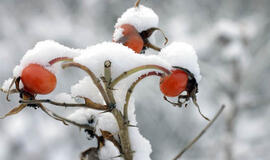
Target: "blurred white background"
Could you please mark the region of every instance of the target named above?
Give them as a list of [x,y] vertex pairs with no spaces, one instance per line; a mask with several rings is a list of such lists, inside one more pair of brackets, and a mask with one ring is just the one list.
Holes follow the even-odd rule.
[[[192,44],[197,51],[203,77],[199,85],[199,93],[198,102],[203,113],[212,118],[222,104],[226,104],[227,108],[223,114],[196,145],[184,155],[183,159],[190,160],[255,160],[270,160],[270,136],[270,107],[269,103],[270,93],[270,53],[270,0],[264,0],[165,0],[142,0],[142,4],[152,8],[160,17],[160,27],[167,35],[170,41],[183,41]],[[27,50],[33,48],[38,41],[52,39],[73,48],[85,48],[103,41],[111,41],[115,23],[118,17],[128,8],[134,6],[135,0],[0,0],[0,7],[0,83],[12,76],[12,71]],[[70,160],[79,159],[79,153],[90,146],[92,142],[87,140],[85,134],[77,128],[70,126],[65,126],[61,123],[53,120],[37,110],[28,108],[19,114],[0,121],[0,160]],[[157,160],[172,159],[207,123],[199,114],[193,105],[181,109],[171,106],[163,100],[158,85],[160,80],[153,78],[144,81],[135,91],[137,118],[141,132],[151,142],[153,150],[152,159]],[[72,71],[59,74],[66,79],[59,84],[55,94],[63,90],[68,91],[69,86],[75,83],[82,74]],[[5,95],[1,93],[0,100],[0,114],[2,115],[18,104],[18,96],[11,96],[12,102],[5,101]],[[162,44],[162,38],[161,34],[156,34],[158,46]],[[70,110],[61,110],[53,108],[64,115],[68,114]],[[149,50],[149,53],[158,54]]]

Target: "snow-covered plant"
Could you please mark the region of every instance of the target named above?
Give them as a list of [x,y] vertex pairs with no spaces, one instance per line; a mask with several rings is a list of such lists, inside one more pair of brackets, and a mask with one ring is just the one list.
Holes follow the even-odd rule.
[[[199,110],[195,95],[198,91],[198,83],[201,79],[200,70],[196,53],[192,46],[188,44],[180,42],[174,42],[163,48],[156,47],[147,40],[155,30],[159,30],[163,33],[158,27],[158,17],[153,10],[144,6],[140,5],[138,0],[135,7],[128,9],[118,20],[115,26],[115,31],[113,35],[113,42],[103,42],[85,49],[73,49],[62,45],[54,41],[50,40],[38,42],[35,47],[26,53],[19,64],[13,69],[13,77],[4,82],[1,91],[7,93],[7,100],[9,100],[9,95],[19,93],[20,97],[19,106],[13,109],[2,118],[19,113],[23,109],[27,107],[31,107],[40,109],[45,113],[56,120],[60,121],[67,125],[69,124],[77,126],[88,134],[88,139],[96,139],[97,146],[92,146],[81,154],[81,159],[106,159],[145,160],[150,159],[150,155],[152,151],[150,142],[140,134],[137,124],[135,112],[135,101],[132,95],[134,89],[139,82],[150,76],[157,76],[160,81],[160,90],[164,95],[164,99],[175,106],[187,105],[191,98]],[[57,71],[73,67],[85,72],[86,76],[75,85],[71,86],[70,93],[60,93],[53,99],[39,99],[37,95],[45,95],[51,93],[57,85]],[[80,108],[67,117],[60,116],[45,106],[46,103],[61,107],[70,108]],[[146,55],[142,54],[146,48],[151,48],[161,52],[156,55]],[[166,97],[179,97],[176,103]],[[199,111],[201,115],[208,120],[203,114]],[[61,65],[57,64],[61,61]],[[209,124],[213,124],[212,120]],[[166,43],[167,39],[165,35]]]

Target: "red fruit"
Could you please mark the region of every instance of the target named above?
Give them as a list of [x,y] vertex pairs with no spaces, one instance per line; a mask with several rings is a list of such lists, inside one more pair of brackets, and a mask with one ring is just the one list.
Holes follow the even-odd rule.
[[23,69],[21,76],[21,79],[25,90],[32,94],[47,94],[51,92],[55,89],[57,80],[56,79],[55,75],[46,69],[42,66],[38,64],[31,64],[29,65]]
[[123,37],[120,38],[117,42],[122,44],[130,48],[136,52],[136,53],[140,53],[142,51],[144,44],[144,42],[141,36],[138,32],[135,27],[129,24],[124,24],[119,27],[123,29]]
[[188,80],[188,74],[185,72],[179,69],[174,69],[171,74],[160,79],[160,89],[162,93],[166,96],[171,97],[175,97],[179,95],[184,91],[185,91],[187,86]]

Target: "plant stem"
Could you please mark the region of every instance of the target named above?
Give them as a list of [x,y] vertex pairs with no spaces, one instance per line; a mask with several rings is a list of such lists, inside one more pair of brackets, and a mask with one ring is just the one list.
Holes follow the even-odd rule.
[[[124,118],[121,112],[117,108],[113,108],[111,111],[111,112],[114,116],[118,124],[119,128],[119,134],[121,146],[123,154],[125,160],[132,160],[133,158],[130,142],[128,129],[128,125],[125,124]],[[105,78],[103,82],[104,82],[109,99],[111,103],[111,105],[115,106],[116,104],[113,94],[112,89],[110,86],[111,82],[111,62],[108,60],[104,62],[104,72]]]
[[142,65],[144,66],[140,66],[132,69],[123,73],[113,80],[110,86],[111,90],[112,89],[116,86],[117,83],[123,79],[124,79],[133,74],[140,71],[148,69],[154,69],[159,70],[163,72],[165,72],[165,74],[171,74],[171,72],[167,69],[161,66],[157,65]]
[[64,69],[68,67],[76,67],[81,69],[88,73],[88,74],[93,81],[93,82],[96,86],[103,97],[104,100],[107,105],[109,105],[110,104],[108,96],[105,91],[103,87],[100,82],[100,81],[90,69],[85,66],[78,63],[73,63],[75,62],[71,63],[63,64],[62,67]]
[[50,61],[49,62],[50,65],[52,65],[58,62],[63,61],[73,61],[73,58],[65,57],[58,57],[54,59],[53,59]]
[[104,82],[107,94],[109,98],[111,105],[111,106],[115,106],[116,102],[115,103],[115,99],[113,95],[112,89],[109,88],[111,87],[109,87],[111,83],[112,78],[111,77],[111,62],[108,60],[104,62],[104,72],[105,78],[103,82]]
[[125,122],[123,116],[121,112],[115,108],[110,112],[113,114],[117,121],[119,128],[119,135],[121,144],[122,152],[123,150],[123,155],[125,160],[132,160],[133,158],[133,153],[131,149],[131,146],[129,137],[128,126]]
[[105,105],[103,105],[92,102],[89,98],[87,101],[87,103],[80,104],[74,103],[62,103],[53,101],[49,99],[45,99],[41,100],[20,100],[19,103],[28,104],[33,104],[48,103],[56,106],[69,107],[78,107],[89,108],[99,110],[106,110],[109,108]]
[[94,127],[92,127],[86,124],[80,124],[76,122],[60,116],[57,114],[48,109],[44,106],[42,104],[38,104],[38,105],[41,109],[44,112],[48,115],[56,120],[61,121],[65,124],[67,123],[65,122],[67,122],[76,126],[80,128],[82,128],[94,131],[95,130]]
[[222,106],[215,116],[207,125],[192,141],[176,156],[173,160],[177,160],[179,158],[190,148],[191,148],[191,146],[199,140],[199,139],[207,130],[214,122],[219,116],[221,114],[225,107],[225,105],[222,105]]
[[132,94],[134,89],[139,82],[145,78],[151,76],[157,76],[162,77],[163,75],[162,73],[153,71],[148,73],[147,73],[140,76],[137,80],[133,82],[131,86],[129,88],[126,94],[126,96],[125,101],[126,101],[124,105],[124,116],[125,122],[128,122],[128,106],[131,95]]
[[137,0],[137,1],[135,4],[136,9],[139,5],[141,0]]

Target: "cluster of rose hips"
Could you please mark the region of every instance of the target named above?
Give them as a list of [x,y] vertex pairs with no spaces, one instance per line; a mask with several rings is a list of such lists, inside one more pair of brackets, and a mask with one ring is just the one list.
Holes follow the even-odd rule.
[[[23,89],[17,88],[23,96],[23,98],[35,97],[35,95],[40,94],[48,94],[52,92],[55,88],[57,82],[56,77],[53,73],[46,69],[46,67],[39,64],[30,64],[24,68],[20,77],[19,80],[21,80],[23,84]],[[184,98],[185,100],[189,100],[190,97],[194,97],[197,92],[197,83],[195,78],[193,74],[187,70],[187,69],[175,66],[171,71],[171,74],[161,77],[160,82],[160,90],[165,96],[172,97]],[[157,47],[150,43],[148,39],[152,34],[156,30],[161,30],[158,28],[151,28],[146,30],[139,33],[133,25],[129,24],[124,24],[119,27],[123,30],[123,36],[115,42],[117,43],[121,43],[131,49],[136,53],[143,54],[145,49],[150,48],[160,51],[161,49]],[[50,61],[49,64],[51,65],[66,58],[67,57],[61,57]],[[179,96],[184,91],[188,92],[186,96]],[[177,103],[173,104],[182,104],[179,99]],[[167,39],[164,35],[166,41],[167,43]],[[166,101],[168,99],[165,97]]]
[[[56,87],[57,83],[57,79],[54,73],[49,70],[50,67],[56,63],[62,61],[73,61],[73,58],[68,57],[54,56],[57,57],[48,61],[47,65],[43,65],[35,63],[31,63],[22,68],[20,76],[15,78],[10,85],[7,97],[11,91],[11,87],[15,84],[16,88],[14,92],[19,92],[22,99],[20,102],[22,104],[5,115],[5,117],[20,112],[24,107],[29,106],[36,108],[36,107],[40,107],[41,109],[52,117],[58,120],[71,123],[83,128],[84,127],[86,132],[92,137],[95,136],[98,140],[100,136],[97,136],[92,128],[88,129],[85,125],[77,123],[61,117],[49,111],[40,104],[45,101],[36,101],[32,103],[30,102],[35,99],[36,95],[41,94],[45,95],[51,93]],[[192,72],[185,68],[174,65],[170,71],[167,69],[157,65],[147,65],[154,67],[152,68],[161,70],[165,73],[154,72],[150,72],[139,77],[130,87],[126,95],[126,103],[124,107],[123,114],[120,111],[120,119],[119,123],[125,126],[126,132],[128,132],[127,125],[129,122],[127,110],[128,102],[132,90],[139,81],[147,76],[156,75],[160,77],[160,89],[163,94],[165,100],[174,105],[183,106],[181,105],[192,99],[195,105],[199,108],[196,102],[196,94],[198,91],[198,85],[195,77]],[[166,40],[165,45],[168,41],[168,40],[162,31],[158,28],[154,27],[150,27],[139,32],[135,25],[125,23],[115,27],[115,31],[121,30],[121,35],[115,39],[113,37],[112,44],[119,43],[135,51],[131,53],[144,54],[145,50],[149,48],[153,49],[157,51],[162,51],[162,49],[150,43],[149,39],[155,30],[161,31]],[[97,106],[99,107],[89,107],[89,108],[102,110],[106,112],[108,111],[112,112],[116,108],[116,103],[113,94],[114,85],[125,77],[125,72],[121,75],[110,82],[110,74],[108,78],[105,71],[105,77],[97,78],[90,75],[90,76],[94,82],[99,83],[99,80],[102,80],[105,87],[106,87],[106,92],[101,84],[95,84],[98,88],[104,99],[106,105],[95,103],[88,99],[83,97],[85,100],[84,106],[88,104]],[[167,97],[178,97],[178,101],[176,103],[168,100]],[[119,133],[120,141],[126,136],[122,133]],[[129,150],[129,143],[127,146],[128,150],[122,153],[131,154]],[[83,70],[89,69],[85,66],[76,63],[82,68],[85,67]],[[138,0],[135,6],[137,8],[141,0]],[[116,146],[120,146],[119,142],[115,141]],[[110,132],[106,133],[111,137],[113,136]],[[79,104],[75,103],[69,105],[76,106]],[[104,131],[101,137],[106,137]],[[145,66],[140,66],[142,71]],[[20,81],[24,85],[20,87]],[[60,104],[66,107],[66,103]],[[114,143],[114,138],[110,140]],[[119,151],[125,146],[121,146]],[[204,118],[208,120],[206,117],[201,114]],[[184,91],[187,94],[183,95]],[[51,101],[49,100],[45,102]]]
[[[183,102],[180,102],[180,99],[183,98],[187,101],[188,101],[190,97],[195,99],[195,95],[198,91],[196,79],[195,79],[193,74],[189,71],[187,69],[176,66],[174,66],[169,75],[164,75],[160,80],[160,89],[162,93],[166,96],[171,97],[175,97],[179,96],[179,98],[178,103],[174,103],[169,101],[170,103],[181,106]],[[150,43],[148,39],[156,29],[161,31],[159,28],[151,28],[140,33],[137,30],[133,25],[129,24],[124,24],[119,27],[123,29],[123,35],[120,39],[115,42],[120,43],[124,44],[123,45],[128,47],[134,51],[135,53],[142,54],[144,53],[145,49],[150,48],[151,48],[160,52],[161,48],[157,47]],[[185,96],[180,96],[180,95],[183,91],[187,91],[187,95]],[[165,45],[167,42],[167,38],[164,36],[166,40]],[[166,97],[164,99],[168,101]]]

